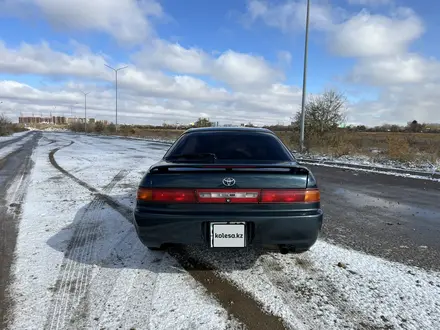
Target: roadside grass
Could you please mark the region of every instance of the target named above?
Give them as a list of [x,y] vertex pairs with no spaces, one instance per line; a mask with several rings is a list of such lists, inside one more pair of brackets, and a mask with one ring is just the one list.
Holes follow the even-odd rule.
[[27,129],[22,126],[17,124],[3,125],[0,124],[0,136],[7,136],[11,135],[15,133],[26,131]]
[[[340,131],[325,134],[321,136],[316,135],[306,136],[306,147],[310,154],[328,155],[337,158],[345,156],[366,156],[371,160],[377,160],[386,159],[403,163],[424,163],[429,162],[433,164],[437,163],[440,159],[440,134],[434,133],[417,133],[383,132],[358,132]],[[297,149],[299,144],[299,135],[292,132],[276,132],[286,145],[293,149]]]

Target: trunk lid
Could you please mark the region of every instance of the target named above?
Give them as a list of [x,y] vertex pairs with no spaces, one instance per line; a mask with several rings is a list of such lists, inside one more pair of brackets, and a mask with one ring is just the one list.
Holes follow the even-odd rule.
[[144,187],[158,188],[223,189],[251,189],[255,188],[260,189],[303,189],[307,188],[310,173],[307,168],[299,165],[295,162],[269,163],[248,163],[244,164],[236,163],[221,164],[215,163],[198,164],[190,163],[173,163],[162,161],[152,166],[140,185]]

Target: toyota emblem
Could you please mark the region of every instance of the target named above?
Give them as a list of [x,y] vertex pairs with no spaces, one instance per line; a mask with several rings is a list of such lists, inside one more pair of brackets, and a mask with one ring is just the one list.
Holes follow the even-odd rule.
[[227,186],[231,186],[235,185],[236,182],[234,178],[224,178],[222,182],[223,184],[223,185]]

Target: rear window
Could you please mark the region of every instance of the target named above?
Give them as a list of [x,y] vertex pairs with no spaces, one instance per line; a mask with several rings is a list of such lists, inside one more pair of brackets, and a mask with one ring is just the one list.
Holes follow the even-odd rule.
[[262,133],[223,132],[205,132],[203,133],[190,133],[182,137],[177,143],[164,157],[168,157],[183,154],[214,153],[219,160],[244,160],[267,161],[291,161],[292,157],[286,148],[281,144],[277,138],[270,134]]

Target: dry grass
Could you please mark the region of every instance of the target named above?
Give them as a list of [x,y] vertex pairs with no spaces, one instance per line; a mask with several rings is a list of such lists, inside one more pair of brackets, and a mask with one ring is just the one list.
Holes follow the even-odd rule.
[[12,123],[9,119],[4,116],[0,114],[0,136],[6,136],[10,135],[14,133],[21,132],[26,130],[23,125]]

